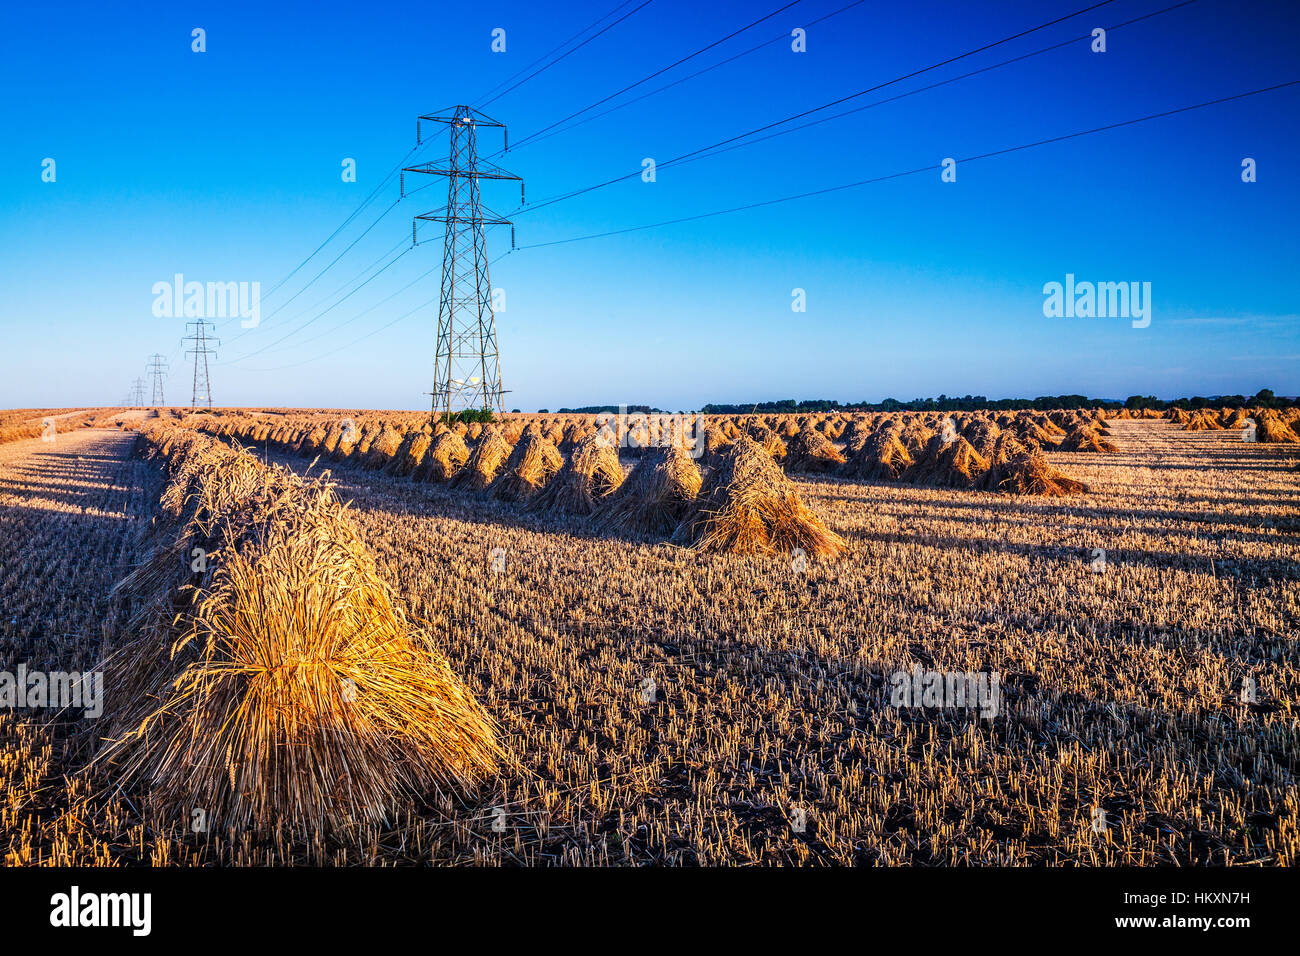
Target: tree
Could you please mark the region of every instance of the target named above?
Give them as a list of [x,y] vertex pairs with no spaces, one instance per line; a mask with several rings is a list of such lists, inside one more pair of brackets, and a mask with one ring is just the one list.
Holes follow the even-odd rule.
[[1154,396],[1146,396],[1134,395],[1125,400],[1124,407],[1131,410],[1137,410],[1161,407],[1164,403]]

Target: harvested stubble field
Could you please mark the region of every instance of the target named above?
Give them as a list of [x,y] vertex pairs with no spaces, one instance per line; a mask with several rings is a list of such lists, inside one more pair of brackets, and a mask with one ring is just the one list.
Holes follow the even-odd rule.
[[[386,827],[361,826],[302,840],[245,833],[186,834],[183,820],[141,814],[136,794],[104,792],[60,726],[2,716],[5,856],[8,863],[227,863],[776,864],[1291,864],[1297,856],[1297,634],[1300,616],[1300,479],[1288,448],[1242,442],[1235,431],[1186,431],[1166,420],[1112,420],[1113,453],[1047,452],[1051,463],[1088,485],[1088,493],[1052,498],[792,475],[803,500],[848,547],[831,560],[706,554],[441,484],[422,484],[350,461],[316,463],[328,468],[382,577],[500,729],[506,760],[479,788],[403,801]],[[116,614],[106,592],[137,559],[135,525],[151,512],[162,480],[155,465],[126,458],[129,436],[86,430],[51,448],[24,441],[0,451],[5,656],[69,668],[93,660]],[[916,665],[936,671],[998,671],[1003,691],[998,715],[889,706],[888,676]],[[309,459],[259,447],[269,461],[306,474]],[[1241,700],[1245,679],[1256,680],[1257,702]],[[1096,832],[1094,809],[1105,810],[1107,827]]]

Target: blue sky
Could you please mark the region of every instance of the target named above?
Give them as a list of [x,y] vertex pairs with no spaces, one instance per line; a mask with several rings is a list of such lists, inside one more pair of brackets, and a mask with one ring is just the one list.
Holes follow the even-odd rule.
[[[1263,0],[1202,0],[1125,27],[1113,25],[1168,7],[1177,0],[1119,1],[814,116],[819,119],[1109,27],[1105,54],[1079,42],[805,129],[515,216],[518,246],[491,268],[507,304],[497,321],[508,408],[628,402],[672,408],[781,398],[859,400],[973,393],[996,397],[1080,393],[1103,397],[1300,391],[1300,318],[1292,284],[1300,257],[1297,113],[1300,86],[958,166],[956,183],[941,183],[937,164],[1299,79],[1295,6]],[[4,147],[0,152],[0,323],[5,343],[0,406],[117,404],[155,350],[172,360],[167,400],[188,405],[192,372],[181,349],[184,320],[154,316],[152,286],[182,272],[188,280],[261,282],[262,324],[253,330],[225,321],[211,385],[217,404],[426,408],[432,373],[441,240],[429,225],[420,245],[329,312],[321,313],[410,235],[412,216],[441,206],[441,184],[400,202],[321,278],[276,312],[399,197],[395,182],[273,296],[267,293],[329,235],[415,145],[415,116],[459,103],[473,103],[619,3],[315,4],[48,4],[7,7],[0,42]],[[864,2],[807,28],[807,53],[792,52],[788,34],[852,1],[806,0],[581,118],[585,118],[770,40],[774,43],[641,101],[533,143],[524,138],[788,3],[655,1],[482,110],[508,125],[515,148],[496,160],[525,179],[532,203],[695,150],[1085,8],[1090,0]],[[1151,282],[1152,324],[1139,330],[1124,318],[1044,318],[1042,285],[1070,274],[1087,281]],[[587,241],[542,245],[933,166],[935,170],[778,205]],[[502,214],[518,207],[514,184],[483,183],[484,202]],[[493,259],[510,249],[508,228],[488,233]],[[1241,182],[1242,158],[1257,160],[1258,182]],[[341,181],[342,159],[356,159],[358,182]],[[191,52],[193,28],[206,30],[207,52]],[[506,30],[506,53],[491,52],[493,28]],[[41,182],[44,158],[56,160],[56,182]],[[794,288],[805,290],[806,312],[791,311]],[[417,157],[437,160],[443,136]],[[484,155],[500,143],[484,131]]]

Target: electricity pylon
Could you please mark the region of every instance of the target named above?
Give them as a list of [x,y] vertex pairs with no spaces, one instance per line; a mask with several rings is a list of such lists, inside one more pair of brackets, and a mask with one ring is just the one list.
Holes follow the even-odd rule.
[[161,354],[156,353],[150,357],[150,362],[147,369],[152,378],[152,385],[151,406],[158,407],[165,405],[164,388],[164,378],[168,370],[168,366]]
[[413,244],[419,245],[415,228],[420,220],[445,223],[444,250],[431,412],[448,416],[465,408],[505,411],[484,229],[487,225],[513,225],[480,204],[479,179],[515,180],[521,183],[521,206],[524,195],[523,179],[477,156],[476,129],[487,126],[506,130],[504,125],[463,104],[449,116],[432,114],[417,118],[417,143],[420,138],[420,121],[449,124],[450,138],[447,164],[429,162],[402,169],[402,196],[406,195],[404,181],[406,172],[446,176],[448,181],[447,203],[442,209],[413,217]]
[[210,391],[209,366],[208,357],[211,353],[209,343],[214,342],[219,345],[219,340],[209,339],[207,333],[208,321],[201,319],[187,323],[187,327],[195,330],[184,340],[194,342],[194,346],[186,352],[194,356],[194,375],[191,407],[198,407],[202,404],[211,409],[212,403]]
[[132,396],[131,407],[143,407],[144,403],[144,385],[142,379],[137,376],[132,386]]

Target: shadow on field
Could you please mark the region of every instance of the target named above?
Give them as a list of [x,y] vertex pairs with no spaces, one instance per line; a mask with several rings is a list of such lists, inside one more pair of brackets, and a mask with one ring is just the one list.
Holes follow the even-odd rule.
[[[1046,564],[1087,567],[1090,546],[1062,544],[1043,546],[1020,544],[988,538],[906,532],[877,532],[858,530],[849,534],[853,541],[874,541],[884,544],[906,542],[975,555],[993,553],[1024,556]],[[1210,555],[1165,550],[1107,549],[1106,554],[1107,569],[1112,571],[1128,567],[1137,567],[1211,574]],[[1300,561],[1279,558],[1253,558],[1246,563],[1215,561],[1215,573],[1223,573],[1223,569],[1240,570],[1239,585],[1255,587],[1264,586],[1277,581],[1300,580]],[[1104,536],[1098,536],[1098,547],[1105,544]]]
[[97,502],[104,494],[103,480],[105,471],[121,463],[123,458],[109,455],[84,455],[69,451],[35,451],[20,464],[12,463],[0,473],[0,499],[11,496],[2,506],[12,508],[49,508],[45,505],[36,506],[27,500],[33,499],[67,506],[71,509],[98,508]]
[[[1171,527],[1158,521],[1147,524],[1114,521],[1118,517],[1131,518],[1131,513],[1119,512],[1109,513],[1094,512],[1069,515],[1074,520],[1056,525],[1062,539],[1058,546],[1064,548],[1086,548],[1103,545],[1108,537],[1122,530],[1129,533],[1137,532],[1149,537],[1171,539],[1192,538],[1200,545],[1223,547],[1253,542],[1274,545],[1282,544],[1281,536],[1292,529],[1300,530],[1300,519],[1259,519],[1247,528],[1268,528],[1271,520],[1273,530],[1218,531],[1209,535],[1202,535],[1197,528]],[[934,515],[920,514],[910,517],[909,521],[922,522],[928,518],[983,528],[989,525],[988,518],[977,515]],[[1024,512],[1018,515],[1002,515],[1000,522],[1032,529],[1039,525],[1033,512]],[[1202,524],[1194,514],[1183,518],[1188,524]],[[1208,558],[1210,553],[1202,550],[1196,553]],[[916,535],[900,535],[916,541]]]
[[161,481],[155,466],[130,458],[130,444],[124,443],[121,455],[78,454],[70,450],[44,450],[0,464],[0,537],[11,549],[0,563],[0,595],[4,595],[3,618],[0,622],[0,658],[25,661],[33,670],[76,669],[88,664],[98,652],[101,630],[110,613],[109,590],[133,559],[139,529],[156,507]]
[[[597,530],[588,518],[545,511],[528,511],[523,504],[497,500],[485,494],[453,489],[442,483],[414,482],[410,478],[390,475],[381,470],[369,470],[351,462],[318,462],[316,467],[308,471],[309,460],[282,451],[270,450],[269,460],[282,464],[301,475],[319,478],[325,471],[343,502],[358,499],[373,502],[382,499],[385,508],[416,515],[448,518],[478,524],[501,524],[539,533],[558,533],[591,539],[615,540],[650,545],[667,542],[667,536]],[[261,454],[268,454],[261,450],[248,448]]]
[[[1266,527],[1265,522],[1272,519],[1253,516],[1233,516],[1207,510],[1174,510],[1149,508],[1133,509],[1120,506],[1110,507],[1083,503],[1089,496],[1057,499],[1029,497],[1018,498],[981,491],[961,491],[953,489],[951,494],[965,497],[940,500],[903,497],[890,502],[914,508],[919,515],[931,510],[937,516],[951,510],[968,510],[985,516],[1058,514],[1066,517],[1090,519],[1103,522],[1119,517],[1138,518],[1151,521],[1178,520],[1199,523],[1231,524],[1246,529]],[[1276,506],[1279,502],[1260,498],[1203,498],[1189,495],[1189,501],[1236,504],[1244,506]],[[814,491],[809,496],[833,501],[862,504],[870,500],[866,495],[818,494]],[[916,486],[877,482],[861,482],[860,487],[914,491]],[[1286,491],[1278,491],[1278,497],[1284,500],[1289,496]],[[949,520],[955,520],[949,515],[942,515]]]

